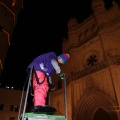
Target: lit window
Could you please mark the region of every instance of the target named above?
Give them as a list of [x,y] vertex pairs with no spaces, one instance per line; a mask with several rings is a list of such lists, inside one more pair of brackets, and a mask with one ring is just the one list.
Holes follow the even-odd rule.
[[5,87],[9,89],[11,87],[7,86]]
[[11,89],[14,89],[14,87],[11,87]]

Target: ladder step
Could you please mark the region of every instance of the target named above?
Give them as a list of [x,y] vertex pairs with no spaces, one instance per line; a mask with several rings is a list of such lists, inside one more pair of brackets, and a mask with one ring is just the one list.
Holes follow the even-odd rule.
[[65,116],[59,115],[53,115],[41,114],[29,113],[25,113],[24,115],[24,119],[22,120],[66,120]]

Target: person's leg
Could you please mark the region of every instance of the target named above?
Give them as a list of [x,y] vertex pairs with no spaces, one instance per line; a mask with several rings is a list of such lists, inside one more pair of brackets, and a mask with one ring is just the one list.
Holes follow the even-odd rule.
[[39,82],[43,82],[42,84],[38,84],[36,80],[35,75],[33,75],[33,84],[34,96],[33,100],[34,106],[32,110],[34,113],[40,113],[53,114],[57,111],[56,110],[54,107],[47,105],[46,106],[46,102],[47,94],[49,89],[47,79],[47,77],[44,73],[37,71],[36,72],[39,79]]
[[47,77],[45,74],[39,71],[36,71],[39,81],[39,82],[43,82],[44,83],[40,84],[37,83],[35,75],[33,75],[33,84],[34,96],[33,100],[34,106],[45,106],[46,102],[47,93],[49,88],[48,86]]

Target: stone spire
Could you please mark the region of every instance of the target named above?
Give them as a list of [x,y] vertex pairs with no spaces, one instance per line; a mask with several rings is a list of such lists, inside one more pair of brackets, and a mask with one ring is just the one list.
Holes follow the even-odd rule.
[[105,4],[103,0],[92,0],[92,9],[94,13],[95,14],[96,14],[105,10]]
[[76,18],[72,18],[68,20],[68,31],[75,30],[77,28],[78,24],[78,22]]

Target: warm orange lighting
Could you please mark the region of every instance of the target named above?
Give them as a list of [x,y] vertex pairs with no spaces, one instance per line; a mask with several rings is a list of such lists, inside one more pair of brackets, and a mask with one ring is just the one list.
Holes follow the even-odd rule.
[[15,24],[15,13],[14,15],[13,11],[10,10],[4,3],[0,2],[0,4],[4,6],[5,8],[13,14],[14,18],[14,26]]
[[10,46],[10,39],[9,34],[6,30],[2,29],[2,31],[6,33],[8,37],[8,43]]
[[16,0],[12,0],[12,6],[14,6],[16,2]]

